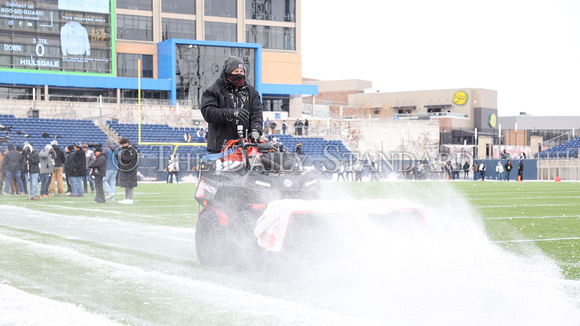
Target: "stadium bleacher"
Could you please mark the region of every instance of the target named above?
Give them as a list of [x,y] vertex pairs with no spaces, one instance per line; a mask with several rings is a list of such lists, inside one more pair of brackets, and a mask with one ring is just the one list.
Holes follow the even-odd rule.
[[0,115],[0,139],[2,146],[6,144],[22,145],[26,142],[30,143],[34,148],[42,149],[46,144],[50,144],[51,141],[56,140],[62,149],[77,142],[88,143],[105,143],[107,136],[103,131],[90,120],[58,119],[24,118],[17,118],[12,115],[5,115]]
[[[180,143],[187,142],[186,137],[190,143],[200,143],[205,141],[203,136],[197,136],[200,128],[186,127],[173,127],[163,124],[141,124],[141,142],[172,143]],[[136,144],[138,140],[138,124],[127,124],[109,120],[106,123],[110,129],[120,137],[125,137]],[[206,146],[180,146],[177,151],[177,154],[206,154]],[[139,150],[145,157],[155,157],[161,154],[158,146],[139,146]],[[164,151],[161,155],[166,156],[168,152]],[[172,147],[172,145],[166,145]]]
[[[328,153],[339,159],[346,159],[352,154],[340,140],[326,140],[321,137],[297,137],[290,135],[279,135],[267,135],[268,139],[276,138],[283,143],[286,151],[294,151],[298,141],[300,141],[302,146],[302,151],[309,155],[310,159],[317,161],[328,159]],[[191,135],[191,142],[203,142],[203,138],[196,136],[200,128],[176,127],[171,127],[167,125],[159,124],[141,124],[141,142],[184,142],[184,135]],[[138,124],[126,124],[113,121],[107,121],[107,125],[121,137],[126,137],[130,139],[138,139]],[[206,148],[202,147],[183,146],[178,149],[177,153],[194,153],[205,154]],[[155,147],[146,148],[142,146],[138,149],[146,156],[156,156]]]
[[575,138],[566,142],[553,147],[539,153],[535,154],[535,158],[565,158],[578,157],[580,145],[580,137]]
[[[0,115],[0,147],[10,143],[16,145],[22,145],[27,142],[40,149],[53,140],[57,140],[62,149],[77,142],[88,143],[104,143],[109,136],[90,120],[58,119],[17,118],[12,115]],[[306,162],[312,163],[328,160],[331,156],[339,160],[349,160],[353,155],[340,140],[326,140],[321,137],[306,137],[276,134],[278,135],[266,135],[270,139],[275,138],[282,143],[287,151],[294,152],[296,144],[300,141],[302,146],[302,150],[307,156]],[[185,142],[188,137],[191,143],[204,142],[204,137],[198,135],[199,128],[189,127],[173,127],[163,124],[141,124],[141,142],[174,143]],[[126,137],[136,144],[138,139],[138,124],[127,124],[109,120],[105,122],[111,131],[119,137]],[[170,155],[173,149],[173,145],[168,145],[164,150],[160,150],[160,146],[139,146],[139,151],[146,157],[154,158]],[[179,146],[177,153],[194,156],[198,155],[202,156],[206,154],[206,146]]]
[[347,160],[354,156],[348,148],[339,140],[326,140],[321,137],[304,137],[288,135],[282,135],[279,134],[275,135],[267,135],[269,139],[276,138],[281,142],[287,151],[294,151],[297,143],[300,142],[301,146],[303,152],[308,155],[309,161],[321,161],[329,159],[329,155],[338,160]]

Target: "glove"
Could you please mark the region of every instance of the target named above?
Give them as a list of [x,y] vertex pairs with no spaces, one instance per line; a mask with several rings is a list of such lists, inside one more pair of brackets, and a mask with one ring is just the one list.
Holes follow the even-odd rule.
[[261,134],[258,130],[254,129],[253,129],[250,134],[250,138],[252,142],[257,143],[258,143],[260,138]]
[[249,118],[249,111],[244,109],[225,109],[224,115],[228,118],[233,119],[238,119],[240,123],[241,122],[246,122]]

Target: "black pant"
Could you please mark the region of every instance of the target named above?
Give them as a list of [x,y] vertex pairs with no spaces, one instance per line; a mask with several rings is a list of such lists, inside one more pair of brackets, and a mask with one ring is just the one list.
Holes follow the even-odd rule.
[[95,202],[100,203],[105,203],[105,197],[103,185],[103,177],[101,176],[94,176],[94,180],[96,191],[96,193]]
[[178,183],[178,172],[176,171],[170,171],[168,174],[167,184],[168,183],[173,183],[173,176],[175,176],[175,182]]
[[125,187],[125,200],[133,200],[134,187]]

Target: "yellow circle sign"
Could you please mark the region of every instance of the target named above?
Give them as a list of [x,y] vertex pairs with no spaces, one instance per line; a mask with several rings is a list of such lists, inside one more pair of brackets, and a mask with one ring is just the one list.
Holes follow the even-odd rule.
[[463,91],[459,91],[455,93],[453,99],[453,103],[460,106],[464,105],[467,103],[468,97],[467,93]]
[[495,114],[493,113],[489,115],[489,121],[488,123],[491,128],[495,128],[497,123],[497,118]]

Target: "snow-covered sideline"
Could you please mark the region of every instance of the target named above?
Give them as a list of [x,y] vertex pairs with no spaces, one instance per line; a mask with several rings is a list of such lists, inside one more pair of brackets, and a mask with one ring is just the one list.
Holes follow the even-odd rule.
[[13,287],[5,280],[0,283],[0,325],[56,325],[60,326],[73,325],[121,325],[110,320],[104,316],[93,314],[85,310],[82,306],[48,299],[43,297],[31,294]]

